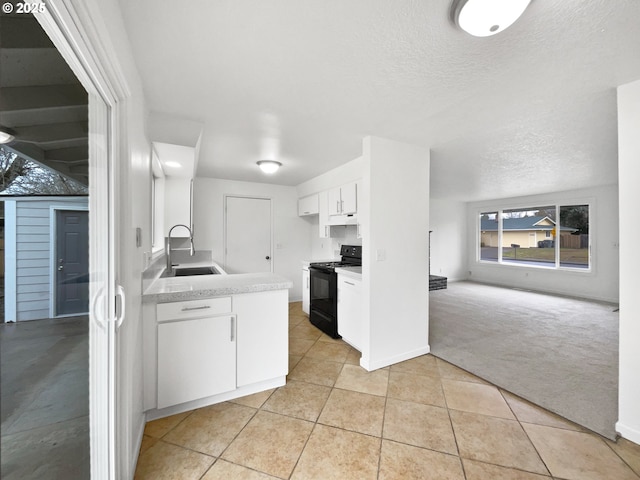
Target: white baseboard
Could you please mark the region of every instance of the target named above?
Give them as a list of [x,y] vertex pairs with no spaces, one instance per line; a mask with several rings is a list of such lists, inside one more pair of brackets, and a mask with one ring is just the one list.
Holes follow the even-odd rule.
[[615,426],[616,431],[624,438],[636,444],[640,445],[640,432],[637,428],[633,428],[623,424],[619,420]]
[[248,395],[260,392],[266,390],[279,387],[286,384],[286,376],[280,376],[272,379],[240,387],[232,391],[168,407],[160,409],[151,409],[146,412],[147,421],[153,420],[196,409]]
[[430,353],[430,345],[425,346],[408,352],[403,352],[403,353],[382,359],[372,361],[368,358],[366,362],[362,357],[360,361],[360,366],[368,371],[372,371],[407,360]]

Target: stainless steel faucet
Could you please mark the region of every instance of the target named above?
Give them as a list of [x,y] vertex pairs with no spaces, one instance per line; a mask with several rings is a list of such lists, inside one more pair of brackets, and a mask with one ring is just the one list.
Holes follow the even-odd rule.
[[[173,266],[171,258],[172,257],[171,238],[172,231],[177,227],[184,227],[189,233],[190,249],[189,247],[190,256],[194,256],[195,252],[193,240],[193,234],[191,229],[187,226],[183,224],[177,224],[172,226],[168,233],[167,240],[167,272],[172,272]],[[177,250],[185,250],[183,249],[174,249]]]

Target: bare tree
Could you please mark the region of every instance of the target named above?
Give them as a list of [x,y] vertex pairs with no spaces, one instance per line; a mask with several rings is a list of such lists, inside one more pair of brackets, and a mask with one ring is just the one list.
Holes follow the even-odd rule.
[[40,165],[22,158],[0,146],[0,173],[1,177],[0,193],[14,195],[32,195],[36,194],[55,195],[83,195],[88,193],[88,189],[80,184]]

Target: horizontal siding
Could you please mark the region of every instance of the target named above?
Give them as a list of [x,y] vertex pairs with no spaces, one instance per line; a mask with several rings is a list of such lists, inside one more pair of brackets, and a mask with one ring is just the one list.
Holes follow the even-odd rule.
[[48,214],[46,217],[25,217],[25,216],[17,218],[17,226],[32,225],[45,225],[48,227],[50,220]]
[[[21,244],[18,253],[19,254],[22,252],[41,251],[50,252],[50,247],[48,243],[31,243],[29,244]],[[46,254],[49,255],[49,253]]]
[[47,301],[47,313],[48,311],[48,304],[50,296],[48,290],[43,292],[21,293],[20,292],[17,296],[18,303],[22,302],[26,302]]
[[30,311],[18,312],[18,317],[19,321],[26,321],[46,319],[49,318],[48,309],[46,312],[43,310],[37,310],[35,311]]
[[41,256],[41,258],[33,257],[27,257],[20,260],[20,264],[23,268],[27,267],[34,268],[42,268],[49,269],[49,258]]
[[18,235],[18,251],[20,251],[23,245],[29,243],[34,243],[43,244],[48,247],[49,243],[49,234],[24,234],[22,235]]
[[27,250],[23,249],[17,253],[17,260],[42,259],[49,259],[50,255],[50,251],[47,247],[47,249],[31,250]]
[[23,235],[42,235],[48,238],[50,234],[49,229],[49,225],[18,225],[16,230],[19,239]]
[[47,294],[48,296],[50,293],[50,286],[49,284],[45,284],[37,283],[39,284],[21,285],[21,290],[20,288],[21,293],[30,293],[43,292]]
[[49,315],[49,299],[48,298],[38,301],[34,301],[18,302],[18,315],[20,318],[20,314],[24,312],[40,312],[40,318],[47,318]]
[[17,234],[17,290],[17,314],[18,320],[30,320],[50,317],[50,253],[51,249],[50,226],[50,211],[48,202],[32,201],[24,201],[17,204],[16,230]]

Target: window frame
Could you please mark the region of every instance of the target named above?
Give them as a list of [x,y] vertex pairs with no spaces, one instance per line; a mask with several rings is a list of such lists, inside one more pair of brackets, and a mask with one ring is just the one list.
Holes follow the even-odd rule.
[[[573,272],[583,274],[590,274],[594,272],[593,244],[594,220],[594,200],[582,200],[571,199],[567,201],[534,201],[518,205],[503,204],[499,206],[489,205],[477,208],[475,214],[475,251],[476,263],[483,265],[490,265],[500,267],[507,267],[540,269],[550,271]],[[498,218],[502,218],[504,212],[516,210],[540,210],[546,206],[555,208],[556,223],[559,224],[560,212],[561,208],[577,206],[586,206],[588,210],[589,233],[587,250],[588,254],[588,263],[586,267],[577,267],[562,265],[560,259],[560,241],[554,241],[554,262],[547,264],[527,264],[503,259],[503,221],[498,222],[498,256],[497,260],[482,258],[482,214],[496,214]]]

